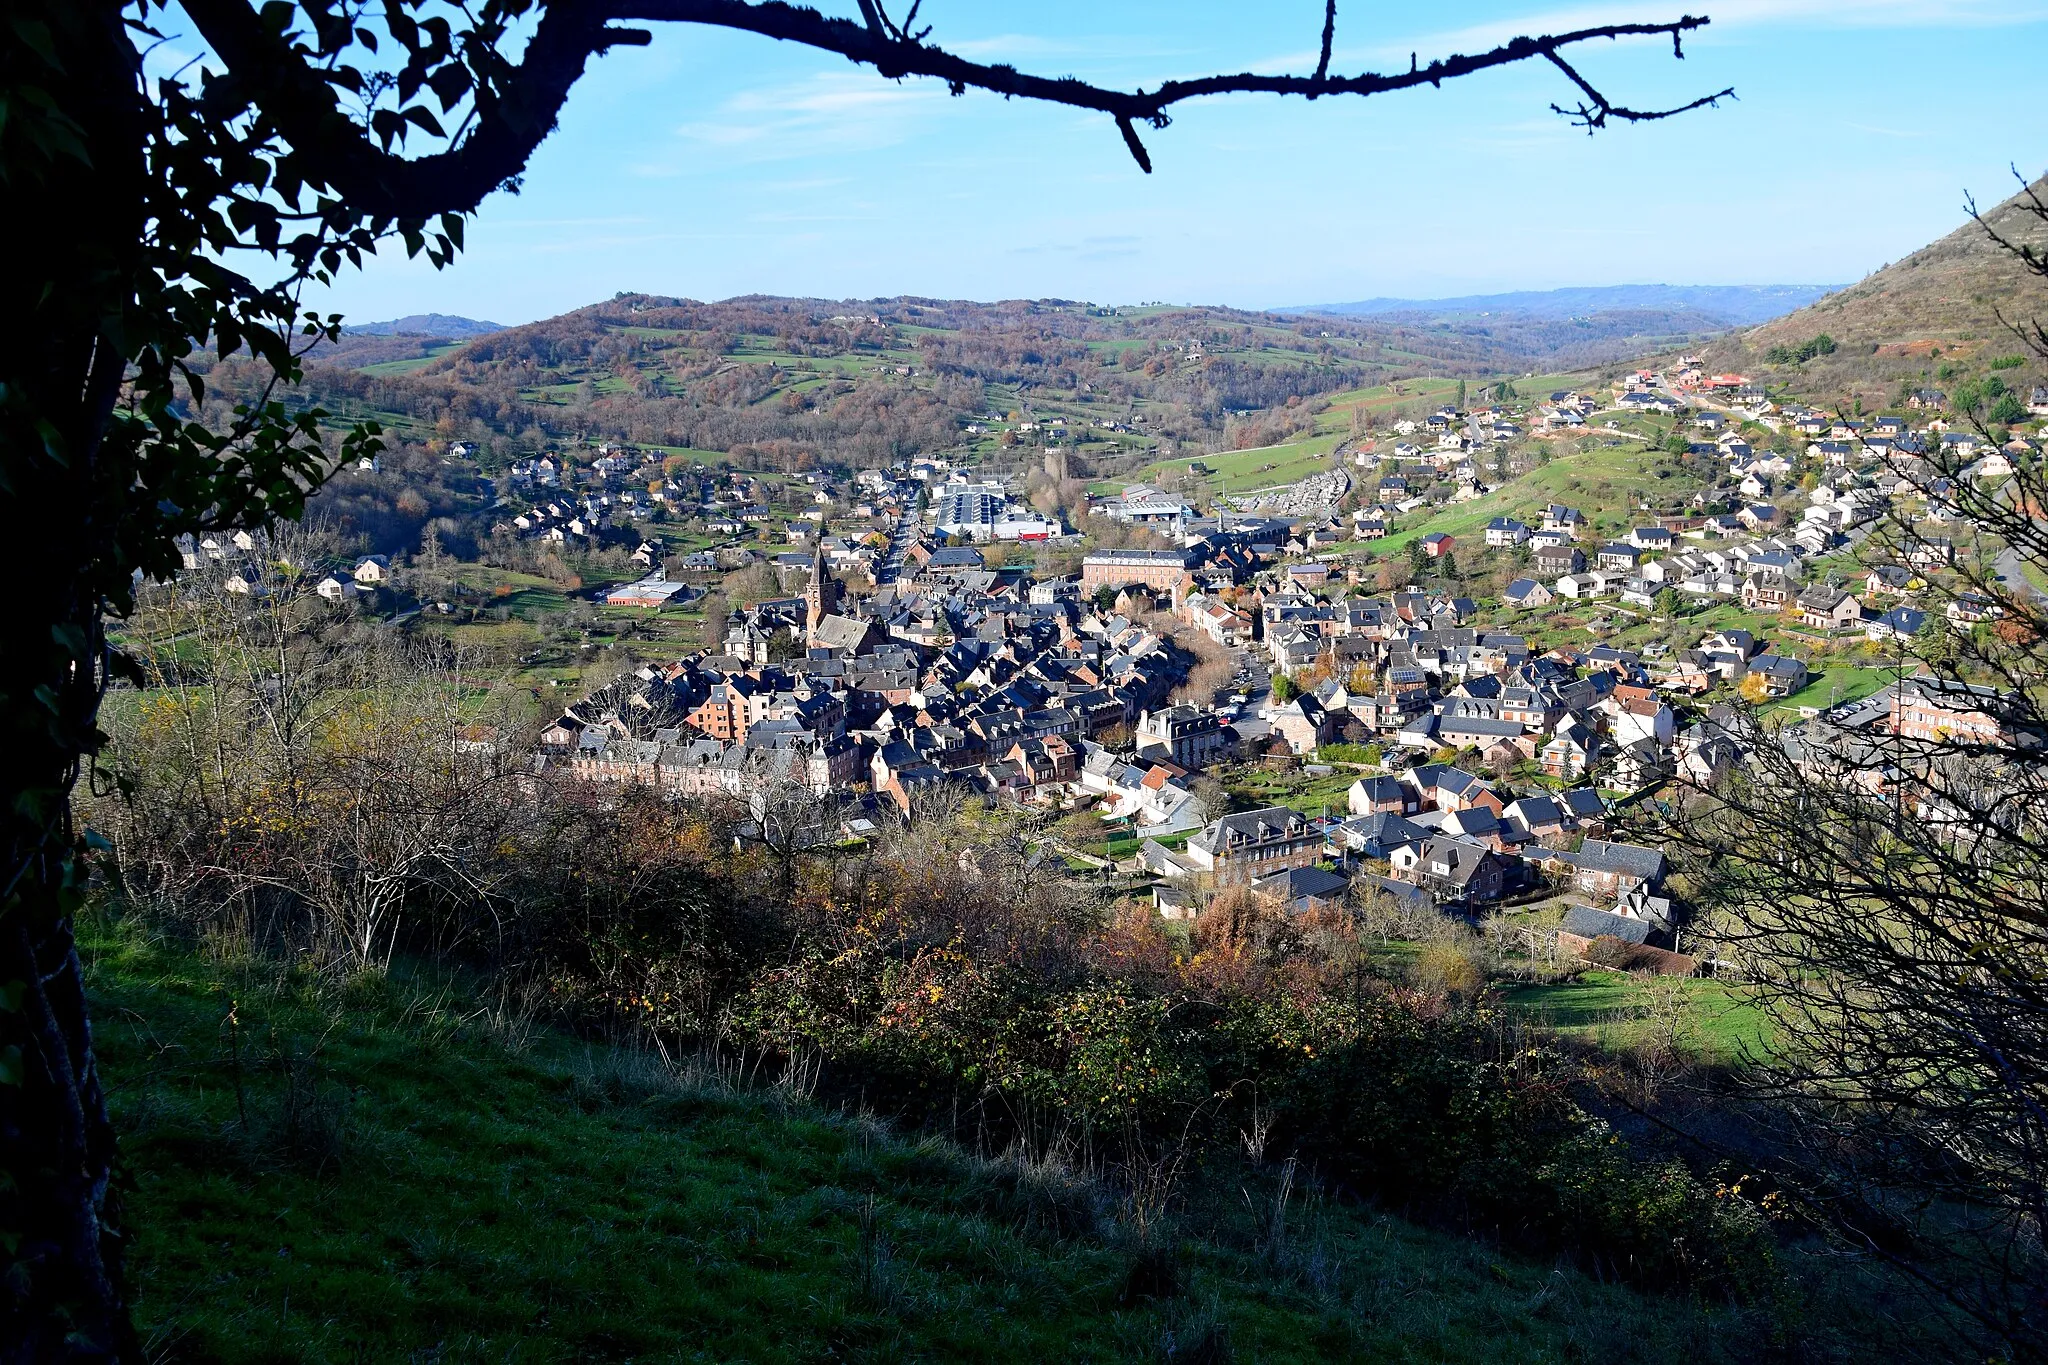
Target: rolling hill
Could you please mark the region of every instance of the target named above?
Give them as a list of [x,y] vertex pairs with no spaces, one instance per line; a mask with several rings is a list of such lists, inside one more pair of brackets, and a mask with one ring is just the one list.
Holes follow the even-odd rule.
[[[2022,355],[2023,347],[2001,319],[2048,318],[2048,286],[1987,234],[1986,225],[2008,240],[2040,250],[2048,246],[2048,222],[2028,211],[2025,191],[1985,212],[1984,225],[1968,221],[1932,244],[1804,308],[1741,333],[1720,338],[1704,350],[1711,367],[1755,374],[1797,396],[1882,406],[1899,401],[1902,389],[1928,385],[1945,387],[1988,366],[1992,358]],[[1825,333],[1836,345],[1832,353],[1801,362],[1771,361],[1772,348],[1796,348]],[[2031,356],[2005,376],[2008,383],[2039,382],[2042,365]],[[2034,184],[2033,192],[2048,193],[2048,180]]]
[[469,338],[505,330],[504,325],[457,316],[430,313],[410,315],[394,320],[349,325],[344,328],[344,334],[371,336],[418,335],[441,338]]
[[[985,413],[1023,411],[1076,434],[1087,478],[1110,472],[1095,461],[1151,448],[1161,440],[1205,450],[1277,444],[1309,431],[1331,395],[1433,377],[1479,381],[1581,370],[1700,340],[1727,324],[1692,310],[1611,310],[1595,318],[1525,314],[1449,318],[1293,316],[1209,307],[1127,308],[1055,300],[979,302],[908,297],[841,301],[754,296],[713,303],[625,294],[551,319],[467,336],[483,324],[429,315],[364,326],[310,351],[305,394],[332,412],[484,444],[530,434],[529,445],[584,435],[680,449],[772,448],[786,456],[868,464],[954,448]],[[246,397],[262,382],[229,359],[214,376],[223,397]],[[999,454],[990,434],[981,455]]]

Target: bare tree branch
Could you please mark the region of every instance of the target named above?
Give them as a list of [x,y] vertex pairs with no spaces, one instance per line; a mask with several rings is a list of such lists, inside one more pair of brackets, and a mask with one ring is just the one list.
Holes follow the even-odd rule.
[[501,95],[479,92],[473,130],[454,149],[411,159],[380,149],[361,125],[343,113],[336,90],[325,74],[299,57],[286,33],[243,0],[192,0],[182,7],[228,69],[229,89],[250,99],[296,149],[314,158],[329,184],[356,212],[376,220],[423,219],[439,213],[472,211],[487,194],[521,174],[535,147],[553,130],[562,105],[589,58],[616,45],[643,45],[651,39],[645,31],[610,28],[604,7],[575,3],[549,5],[542,15],[521,62]]
[[[1320,56],[1314,79],[1319,83],[1326,79],[1331,59],[1335,28],[1336,10],[1335,0],[1326,0],[1325,20],[1321,40]],[[1309,98],[1314,99],[1315,95],[1311,94]]]
[[1679,107],[1658,111],[1641,111],[1615,105],[1554,50],[1547,50],[1543,53],[1549,61],[1569,78],[1587,96],[1575,108],[1569,109],[1554,103],[1549,107],[1556,113],[1591,133],[1605,127],[1610,118],[1633,122],[1663,119],[1704,107],[1717,107],[1720,100],[1737,98],[1732,87],[1701,97]]
[[286,25],[292,12],[282,7],[252,8],[248,0],[191,0],[183,8],[228,68],[228,89],[253,103],[349,207],[376,221],[404,221],[472,211],[490,191],[517,179],[532,152],[553,128],[568,92],[591,58],[614,46],[646,44],[648,31],[616,26],[624,20],[688,23],[743,31],[839,54],[892,80],[916,75],[944,81],[955,96],[970,88],[1107,113],[1139,166],[1149,174],[1153,166],[1135,126],[1167,127],[1171,107],[1187,100],[1239,92],[1313,98],[1338,94],[1369,96],[1442,82],[1535,58],[1549,59],[1584,96],[1576,111],[1558,110],[1591,132],[1613,120],[1633,122],[1666,118],[1733,97],[1729,89],[1665,110],[1639,110],[1610,100],[1559,55],[1562,50],[1599,39],[1668,35],[1681,58],[1683,36],[1710,21],[1689,15],[1670,22],[1601,25],[1554,35],[1518,37],[1482,53],[1452,55],[1396,73],[1329,74],[1335,27],[1335,0],[1327,2],[1318,64],[1313,75],[1222,74],[1127,91],[1026,73],[1008,65],[973,62],[926,41],[931,29],[912,30],[917,4],[899,25],[877,0],[859,0],[860,22],[777,0],[558,0],[546,6],[521,62],[496,83],[480,83],[460,141],[445,150],[411,159],[380,145],[344,110],[333,71],[305,61]]

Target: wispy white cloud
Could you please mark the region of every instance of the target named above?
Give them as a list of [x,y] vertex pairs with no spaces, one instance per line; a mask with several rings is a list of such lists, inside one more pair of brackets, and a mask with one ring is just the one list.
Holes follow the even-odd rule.
[[977,59],[990,58],[1002,59],[1068,57],[1089,54],[1092,46],[1069,40],[1058,40],[1039,35],[1010,33],[975,39],[948,40],[935,33],[933,40],[959,55]]
[[[1812,29],[1890,29],[2018,26],[2048,20],[2048,5],[2039,0],[1715,0],[1700,6],[1671,5],[1669,14],[1644,8],[1638,0],[1587,3],[1506,16],[1461,28],[1424,31],[1358,44],[1348,43],[1341,11],[1332,68],[1342,71],[1406,61],[1411,52],[1424,61],[1451,53],[1483,51],[1522,35],[1556,34],[1614,24],[1653,22],[1701,7],[1713,23],[1691,40],[1704,42],[1733,30],[1782,26]],[[1253,63],[1253,69],[1268,71],[1304,71],[1314,68],[1320,52],[1306,46]]]
[[628,235],[595,235],[537,243],[519,248],[513,255],[579,257],[637,247],[686,241],[722,241],[740,239],[741,233],[694,233],[664,232]]
[[1131,234],[1101,234],[1072,240],[1036,243],[1011,247],[1007,254],[1014,256],[1040,256],[1057,257],[1072,261],[1103,261],[1127,259],[1139,255],[1146,239]]
[[799,193],[808,191],[839,188],[852,183],[852,178],[845,176],[815,176],[788,180],[766,180],[758,182],[762,190],[775,193]]
[[[675,134],[699,150],[726,154],[736,160],[788,159],[820,153],[873,150],[897,144],[909,136],[917,119],[946,98],[944,88],[933,83],[890,83],[861,72],[825,72],[804,81],[772,88],[742,91],[728,98],[713,116],[681,125]],[[642,169],[643,174],[665,172]]]
[[838,223],[888,221],[889,216],[878,212],[862,213],[819,213],[763,212],[750,215],[749,221],[766,224]]
[[1062,60],[1075,62],[1083,69],[1104,69],[1112,67],[1127,71],[1134,63],[1184,60],[1196,54],[1200,49],[1185,43],[1159,41],[1161,36],[1091,32],[1084,38],[1055,39],[1040,35],[1010,33],[980,38],[948,39],[942,29],[935,32],[931,40],[962,56],[977,60],[1041,65]]

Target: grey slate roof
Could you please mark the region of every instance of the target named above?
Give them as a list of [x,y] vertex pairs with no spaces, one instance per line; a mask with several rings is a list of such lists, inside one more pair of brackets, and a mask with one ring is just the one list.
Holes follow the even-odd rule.
[[1643,846],[1588,838],[1579,852],[1565,858],[1575,866],[1602,871],[1616,871],[1648,881],[1655,881],[1663,876],[1666,865],[1665,855],[1659,850]]
[[1646,943],[1653,927],[1646,921],[1601,911],[1589,906],[1573,905],[1568,911],[1560,925],[1560,931],[1589,939],[1612,936],[1630,944],[1639,946]]
[[1601,816],[1606,811],[1606,803],[1594,787],[1581,787],[1567,790],[1560,795],[1566,808],[1576,817],[1583,820]]
[[1278,895],[1289,901],[1308,897],[1329,898],[1340,896],[1348,886],[1346,879],[1334,873],[1315,867],[1288,869],[1256,880],[1252,883],[1254,891],[1263,894]]
[[1345,843],[1371,857],[1383,857],[1391,850],[1402,845],[1421,842],[1430,836],[1427,829],[1397,814],[1382,812],[1376,814],[1354,817],[1343,822],[1338,828]]

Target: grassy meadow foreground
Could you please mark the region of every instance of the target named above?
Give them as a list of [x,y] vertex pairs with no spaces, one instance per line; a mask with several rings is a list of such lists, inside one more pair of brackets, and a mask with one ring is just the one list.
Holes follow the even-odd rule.
[[1275,1167],[1214,1168],[1165,1218],[1107,1194],[1110,1185],[1052,1160],[990,1159],[821,1106],[734,1063],[681,1065],[566,1037],[426,979],[363,977],[341,988],[258,964],[215,961],[111,926],[89,946],[99,1031],[129,1173],[139,1313],[155,1359],[195,1361],[986,1360],[1662,1360],[1748,1358],[1803,1331],[1792,1300],[1748,1310],[1645,1294],[1330,1197]]

